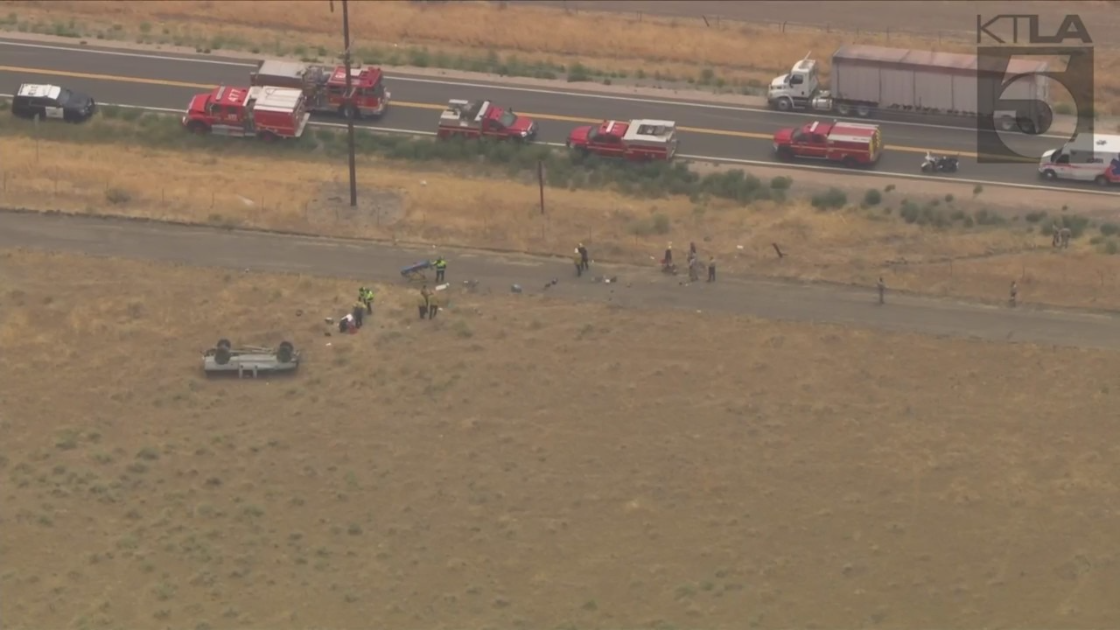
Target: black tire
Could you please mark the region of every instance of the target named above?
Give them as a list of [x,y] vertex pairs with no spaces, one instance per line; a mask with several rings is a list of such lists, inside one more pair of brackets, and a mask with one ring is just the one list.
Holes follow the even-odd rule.
[[782,146],[778,148],[776,153],[778,158],[783,161],[790,161],[793,157],[792,150],[786,146]]
[[1042,172],[1042,176],[1044,179],[1052,181],[1058,179],[1055,171],[1048,169]]
[[220,347],[216,349],[214,356],[215,363],[219,365],[224,365],[228,364],[231,358],[231,354],[229,348],[224,347]]
[[778,111],[787,112],[791,111],[793,108],[793,103],[791,99],[787,97],[779,98],[775,103],[775,107]]
[[854,157],[850,156],[845,156],[842,160],[843,165],[848,168],[855,168],[859,165],[857,161]]
[[204,134],[209,133],[210,129],[206,124],[199,121],[191,121],[187,126],[188,131],[194,134],[198,134],[200,135]]
[[292,361],[294,353],[294,347],[292,343],[285,341],[279,344],[277,352],[277,358],[282,363],[289,363]]
[[267,143],[272,143],[280,138],[274,133],[269,131],[263,131],[258,134],[258,138],[263,141]]
[[1094,182],[1099,186],[1104,187],[1109,187],[1110,183],[1106,176],[1100,175],[1095,178]]
[[216,348],[230,350],[232,347],[231,341],[225,338],[221,338],[216,344]]

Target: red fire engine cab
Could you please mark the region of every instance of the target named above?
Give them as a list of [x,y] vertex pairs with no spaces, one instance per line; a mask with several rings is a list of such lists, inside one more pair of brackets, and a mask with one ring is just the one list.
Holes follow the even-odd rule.
[[605,121],[598,125],[577,127],[570,133],[567,143],[568,148],[586,154],[592,154],[604,157],[618,157],[635,161],[670,160],[677,151],[678,143],[675,133],[676,124],[672,121],[650,120],[640,119],[627,122],[611,120]]
[[849,167],[868,166],[876,163],[882,155],[882,140],[879,126],[871,124],[840,122],[824,123],[817,121],[798,128],[787,128],[777,131],[773,137],[773,148],[779,159],[786,160],[802,158],[839,162]]
[[455,137],[509,139],[529,141],[535,139],[537,132],[537,124],[529,118],[515,114],[512,109],[504,109],[495,105],[490,101],[471,101],[452,99],[440,116],[437,137],[444,139]]
[[297,138],[302,135],[310,116],[306,109],[306,100],[302,91],[277,87],[233,87],[221,86],[208,93],[197,95],[191,100],[187,113],[182,119],[183,127],[194,133],[207,133],[243,137],[256,136],[264,140],[273,140],[281,138]]
[[[307,98],[309,111],[317,113],[330,113],[345,116],[347,100],[345,66],[327,66],[276,60],[265,60],[260,63],[256,71],[250,74],[250,83],[254,86],[273,86],[303,90]],[[378,118],[384,114],[390,102],[391,94],[384,88],[382,69],[374,67],[351,67],[353,110],[355,117]]]

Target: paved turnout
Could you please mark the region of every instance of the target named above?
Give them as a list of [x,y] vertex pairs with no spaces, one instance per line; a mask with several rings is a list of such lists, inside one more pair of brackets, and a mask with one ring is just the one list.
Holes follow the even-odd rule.
[[[897,295],[890,296],[888,305],[879,306],[871,289],[777,283],[723,276],[718,284],[683,285],[650,269],[620,266],[593,268],[593,274],[618,275],[620,284],[595,283],[590,277],[575,280],[567,260],[461,251],[451,253],[450,280],[479,279],[484,291],[506,292],[516,282],[529,294],[540,293],[551,278],[562,278],[548,293],[562,298],[612,301],[625,307],[649,309],[678,308],[739,313],[768,319],[824,323],[990,340],[1120,349],[1116,316],[1057,310],[1016,309]],[[365,242],[121,220],[33,213],[0,212],[0,248],[18,247],[258,271],[323,275],[389,283],[400,282],[399,269],[431,256],[431,249],[397,248]]]
[[[561,143],[573,126],[611,118],[654,118],[675,120],[681,128],[682,153],[690,157],[758,163],[773,163],[771,136],[775,129],[812,121],[813,114],[785,114],[757,108],[714,104],[668,98],[658,99],[587,92],[565,86],[552,90],[504,84],[497,80],[463,81],[393,72],[386,81],[393,95],[391,110],[383,120],[365,125],[397,130],[433,132],[442,106],[451,98],[488,98],[537,119],[541,125],[541,141]],[[246,84],[253,60],[65,45],[0,39],[0,92],[13,90],[23,82],[57,82],[88,92],[101,102],[177,110],[183,110],[192,95],[218,84]],[[875,172],[915,176],[924,150],[962,154],[962,172],[954,179],[1033,186],[1040,185],[1033,164],[977,164],[975,157],[975,131],[971,129],[899,122],[882,121],[888,150]],[[1029,154],[1058,146],[1065,140],[1058,136],[1029,137],[1018,135],[1015,148]],[[1089,185],[1066,184],[1046,187],[1098,194],[1111,194]]]

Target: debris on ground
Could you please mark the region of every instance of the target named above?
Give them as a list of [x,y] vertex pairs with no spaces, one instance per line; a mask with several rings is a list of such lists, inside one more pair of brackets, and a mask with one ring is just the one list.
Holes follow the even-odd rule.
[[522,287],[518,284],[513,284],[510,289],[512,294],[513,293],[518,294],[522,293]]
[[553,286],[557,285],[559,280],[554,278],[544,285],[543,290],[547,290]]

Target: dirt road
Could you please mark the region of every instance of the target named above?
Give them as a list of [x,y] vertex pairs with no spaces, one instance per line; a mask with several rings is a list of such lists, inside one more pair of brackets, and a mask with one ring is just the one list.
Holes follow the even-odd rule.
[[[724,311],[773,320],[833,323],[860,327],[1002,341],[1047,343],[1055,345],[1120,349],[1120,322],[1115,315],[1022,307],[1013,310],[1006,307],[889,294],[887,306],[879,306],[871,288],[789,284],[723,276],[716,285],[688,285],[648,268],[594,266],[592,276],[576,280],[568,260],[477,252],[442,251],[450,260],[449,281],[478,280],[482,291],[507,292],[518,283],[526,295],[543,294],[568,299],[610,301],[624,307],[650,309],[667,308]],[[401,282],[399,270],[415,262],[435,257],[435,249],[404,248],[365,242],[74,216],[0,212],[0,249],[21,247],[249,270],[345,277],[377,282]],[[618,284],[596,283],[594,275],[618,276]],[[1020,296],[1029,303],[1029,290]],[[551,279],[560,281],[545,290]]]

